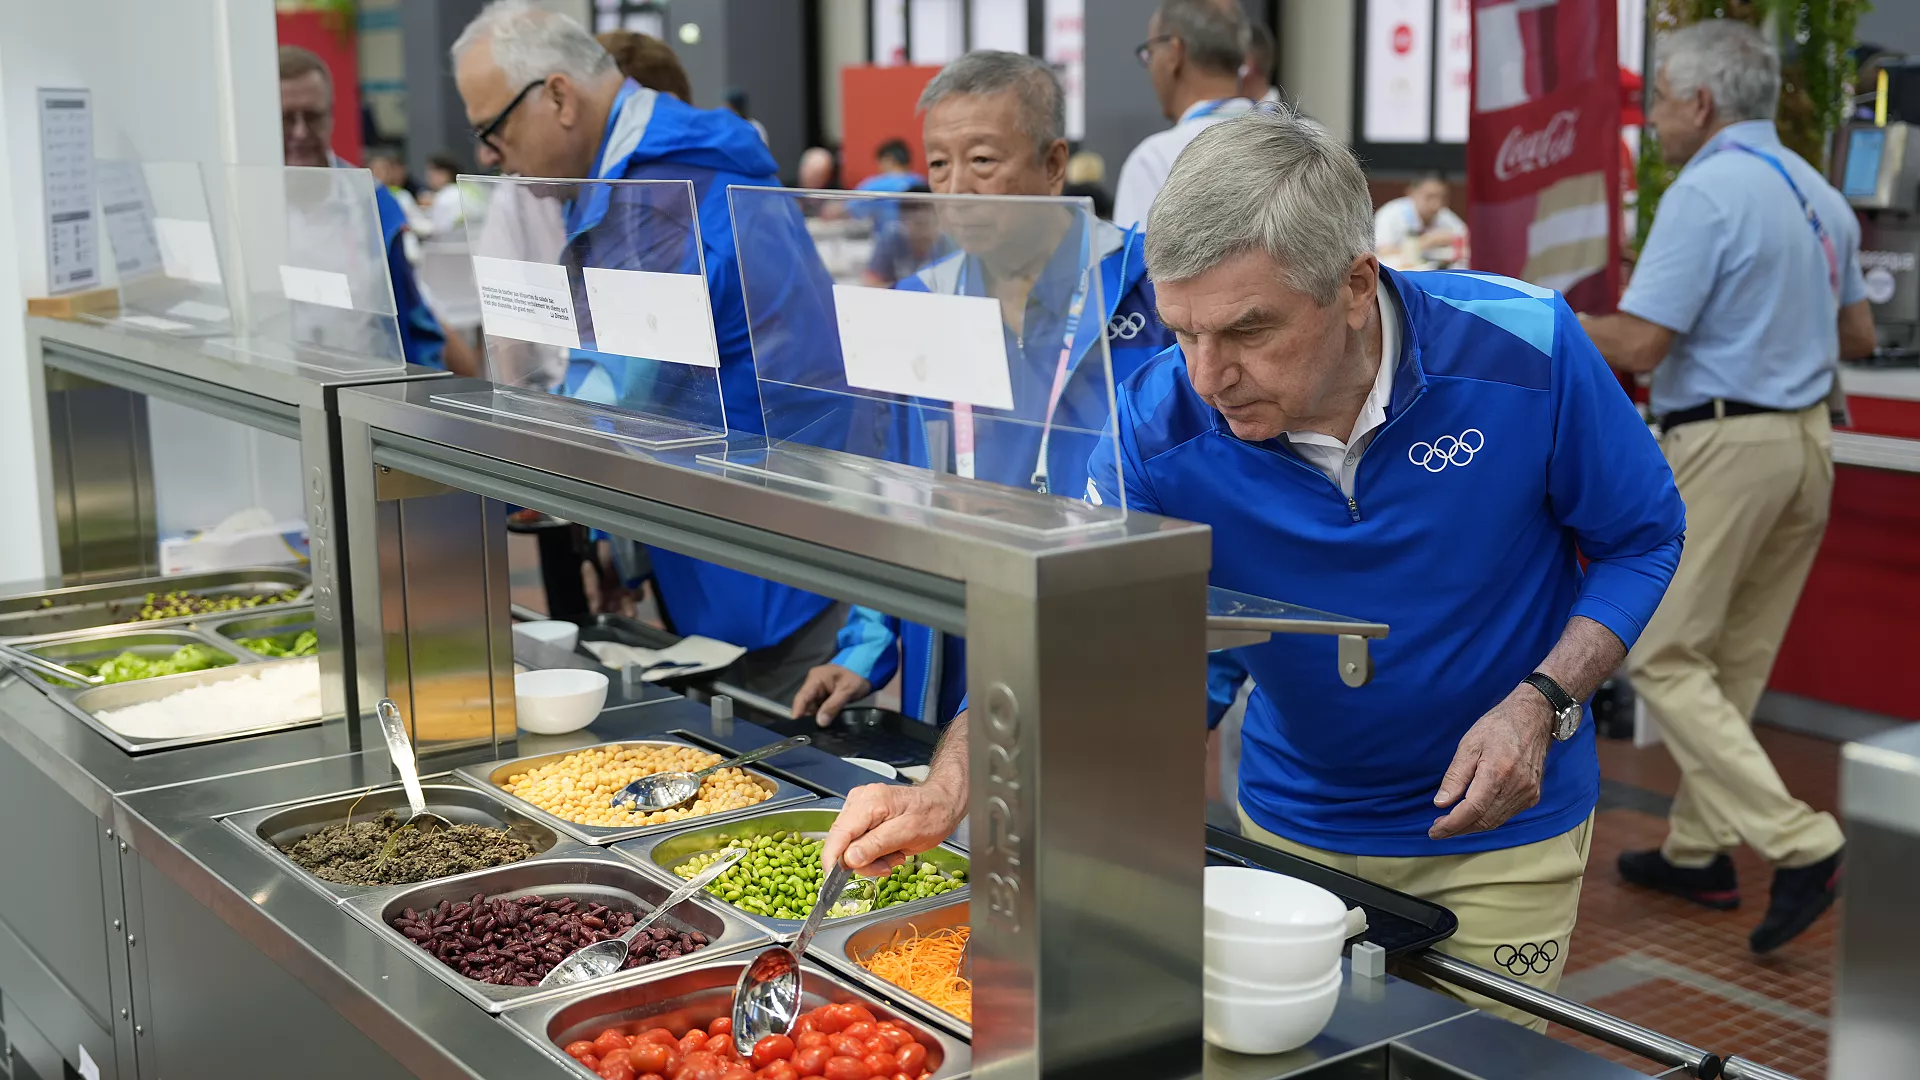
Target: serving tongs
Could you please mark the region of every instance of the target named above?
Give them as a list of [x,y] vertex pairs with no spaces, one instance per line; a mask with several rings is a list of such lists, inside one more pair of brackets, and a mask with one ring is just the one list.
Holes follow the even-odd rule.
[[423,835],[429,835],[451,829],[453,822],[427,810],[423,792],[419,781],[414,753],[401,714],[392,699],[382,699],[376,709],[391,760],[400,774],[410,811],[408,819],[390,835],[376,862],[376,869],[384,865],[397,846],[401,835],[409,828]]
[[29,669],[41,675],[84,686],[96,686],[104,683],[103,676],[84,674],[53,661],[8,645],[0,645],[0,658],[17,667]]

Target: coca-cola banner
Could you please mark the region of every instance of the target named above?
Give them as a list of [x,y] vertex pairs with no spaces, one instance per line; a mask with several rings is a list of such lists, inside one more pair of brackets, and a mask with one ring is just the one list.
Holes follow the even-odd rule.
[[1473,0],[1473,96],[1467,148],[1469,219],[1475,267],[1562,291],[1576,311],[1611,312],[1619,293],[1620,214],[1620,91],[1616,60],[1617,0]]

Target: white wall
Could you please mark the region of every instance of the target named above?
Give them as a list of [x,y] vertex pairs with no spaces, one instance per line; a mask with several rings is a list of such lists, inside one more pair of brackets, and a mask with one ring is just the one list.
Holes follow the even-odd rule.
[[1287,93],[1300,104],[1301,109],[1343,140],[1353,139],[1353,65],[1356,0],[1312,0],[1282,4],[1279,38],[1279,78]]
[[[265,0],[0,0],[0,204],[0,256],[0,463],[0,504],[10,509],[6,527],[0,530],[0,582],[42,576],[57,570],[50,508],[34,422],[24,347],[23,298],[44,294],[46,278],[36,88],[85,87],[93,93],[96,156],[152,160],[272,164],[280,161],[274,12]],[[252,453],[246,462],[199,458],[191,479],[172,469],[166,484],[185,483],[250,499],[254,496]],[[215,430],[204,421],[187,429],[182,439]]]
[[824,0],[820,5],[820,42],[821,52],[819,98],[821,103],[824,137],[836,146],[842,141],[842,116],[843,108],[840,73],[842,67],[867,64],[868,0]]

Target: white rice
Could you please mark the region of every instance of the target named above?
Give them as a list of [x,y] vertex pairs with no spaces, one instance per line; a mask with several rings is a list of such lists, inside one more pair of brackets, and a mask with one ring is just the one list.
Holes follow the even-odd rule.
[[157,740],[203,736],[319,718],[322,711],[317,657],[286,662],[243,666],[260,668],[258,672],[188,688],[149,702],[95,713],[96,718],[119,734],[131,738]]

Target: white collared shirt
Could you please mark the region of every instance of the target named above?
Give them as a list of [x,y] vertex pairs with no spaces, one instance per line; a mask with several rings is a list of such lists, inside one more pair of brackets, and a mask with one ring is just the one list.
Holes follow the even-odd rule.
[[1177,157],[1207,126],[1253,110],[1255,103],[1245,98],[1235,97],[1197,102],[1186,110],[1174,126],[1143,139],[1128,156],[1120,171],[1114,206],[1113,223],[1123,229],[1136,225],[1144,227],[1154,200],[1165,183]]
[[1391,400],[1394,370],[1399,357],[1402,322],[1397,303],[1389,299],[1384,280],[1377,289],[1381,328],[1381,354],[1374,384],[1361,408],[1349,439],[1345,443],[1329,435],[1311,431],[1288,431],[1283,433],[1291,448],[1304,460],[1324,473],[1341,488],[1343,495],[1352,499],[1358,464],[1365,450],[1387,419],[1387,409]]

